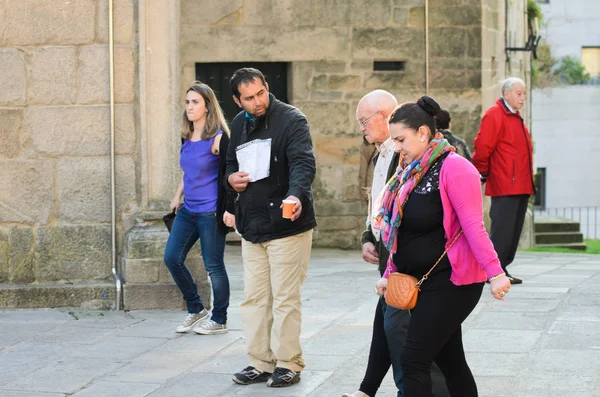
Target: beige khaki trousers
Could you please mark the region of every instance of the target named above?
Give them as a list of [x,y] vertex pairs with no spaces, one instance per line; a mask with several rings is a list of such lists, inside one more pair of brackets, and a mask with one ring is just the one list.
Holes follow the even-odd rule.
[[301,290],[307,271],[310,258],[312,242],[312,230],[297,235],[255,244],[242,239],[242,254],[244,270],[244,287],[245,299],[241,306],[242,326],[251,365],[258,369],[273,373],[276,366],[300,372],[305,366],[300,343],[302,309],[301,304]]

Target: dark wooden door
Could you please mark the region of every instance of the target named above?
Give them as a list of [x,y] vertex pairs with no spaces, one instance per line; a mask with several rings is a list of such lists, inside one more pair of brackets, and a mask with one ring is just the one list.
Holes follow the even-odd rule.
[[283,62],[277,63],[243,62],[238,62],[234,63],[196,63],[196,79],[208,85],[214,90],[224,112],[226,118],[229,123],[241,110],[233,101],[231,88],[229,82],[230,78],[237,69],[244,67],[252,67],[260,70],[265,76],[266,81],[269,85],[270,92],[274,94],[276,98],[284,102],[288,103],[287,77],[288,64]]

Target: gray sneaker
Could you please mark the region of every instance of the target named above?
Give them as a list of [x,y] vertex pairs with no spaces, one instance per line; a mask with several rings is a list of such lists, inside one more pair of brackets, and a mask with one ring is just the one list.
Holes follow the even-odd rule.
[[195,333],[203,335],[221,334],[229,332],[226,324],[219,324],[212,320],[208,320],[199,324],[193,330]]
[[183,333],[187,332],[193,328],[197,324],[202,321],[207,319],[210,314],[205,308],[201,312],[197,313],[189,313],[183,323],[180,324],[176,329],[176,333]]

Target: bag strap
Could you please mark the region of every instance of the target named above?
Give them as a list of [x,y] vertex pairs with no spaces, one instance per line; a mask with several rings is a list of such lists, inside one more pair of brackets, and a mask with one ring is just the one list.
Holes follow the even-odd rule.
[[461,229],[455,237],[436,262],[432,267],[422,278],[422,279],[417,282],[416,285],[417,288],[426,280],[430,274],[444,257],[460,236],[462,234],[463,230]]

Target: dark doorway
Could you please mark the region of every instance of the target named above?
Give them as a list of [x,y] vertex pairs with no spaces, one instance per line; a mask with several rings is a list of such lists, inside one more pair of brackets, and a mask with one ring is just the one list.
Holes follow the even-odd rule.
[[196,79],[210,86],[214,91],[222,107],[228,123],[242,110],[237,106],[233,100],[229,81],[233,73],[238,69],[244,67],[252,67],[258,69],[263,73],[268,84],[270,92],[274,94],[276,98],[284,102],[288,103],[287,77],[288,64],[281,62],[277,63],[245,62],[237,62],[233,63],[196,63]]
[[545,209],[546,205],[546,167],[542,168],[537,168],[537,172],[534,177],[534,181],[536,189],[536,191],[534,203],[534,207],[540,209]]

